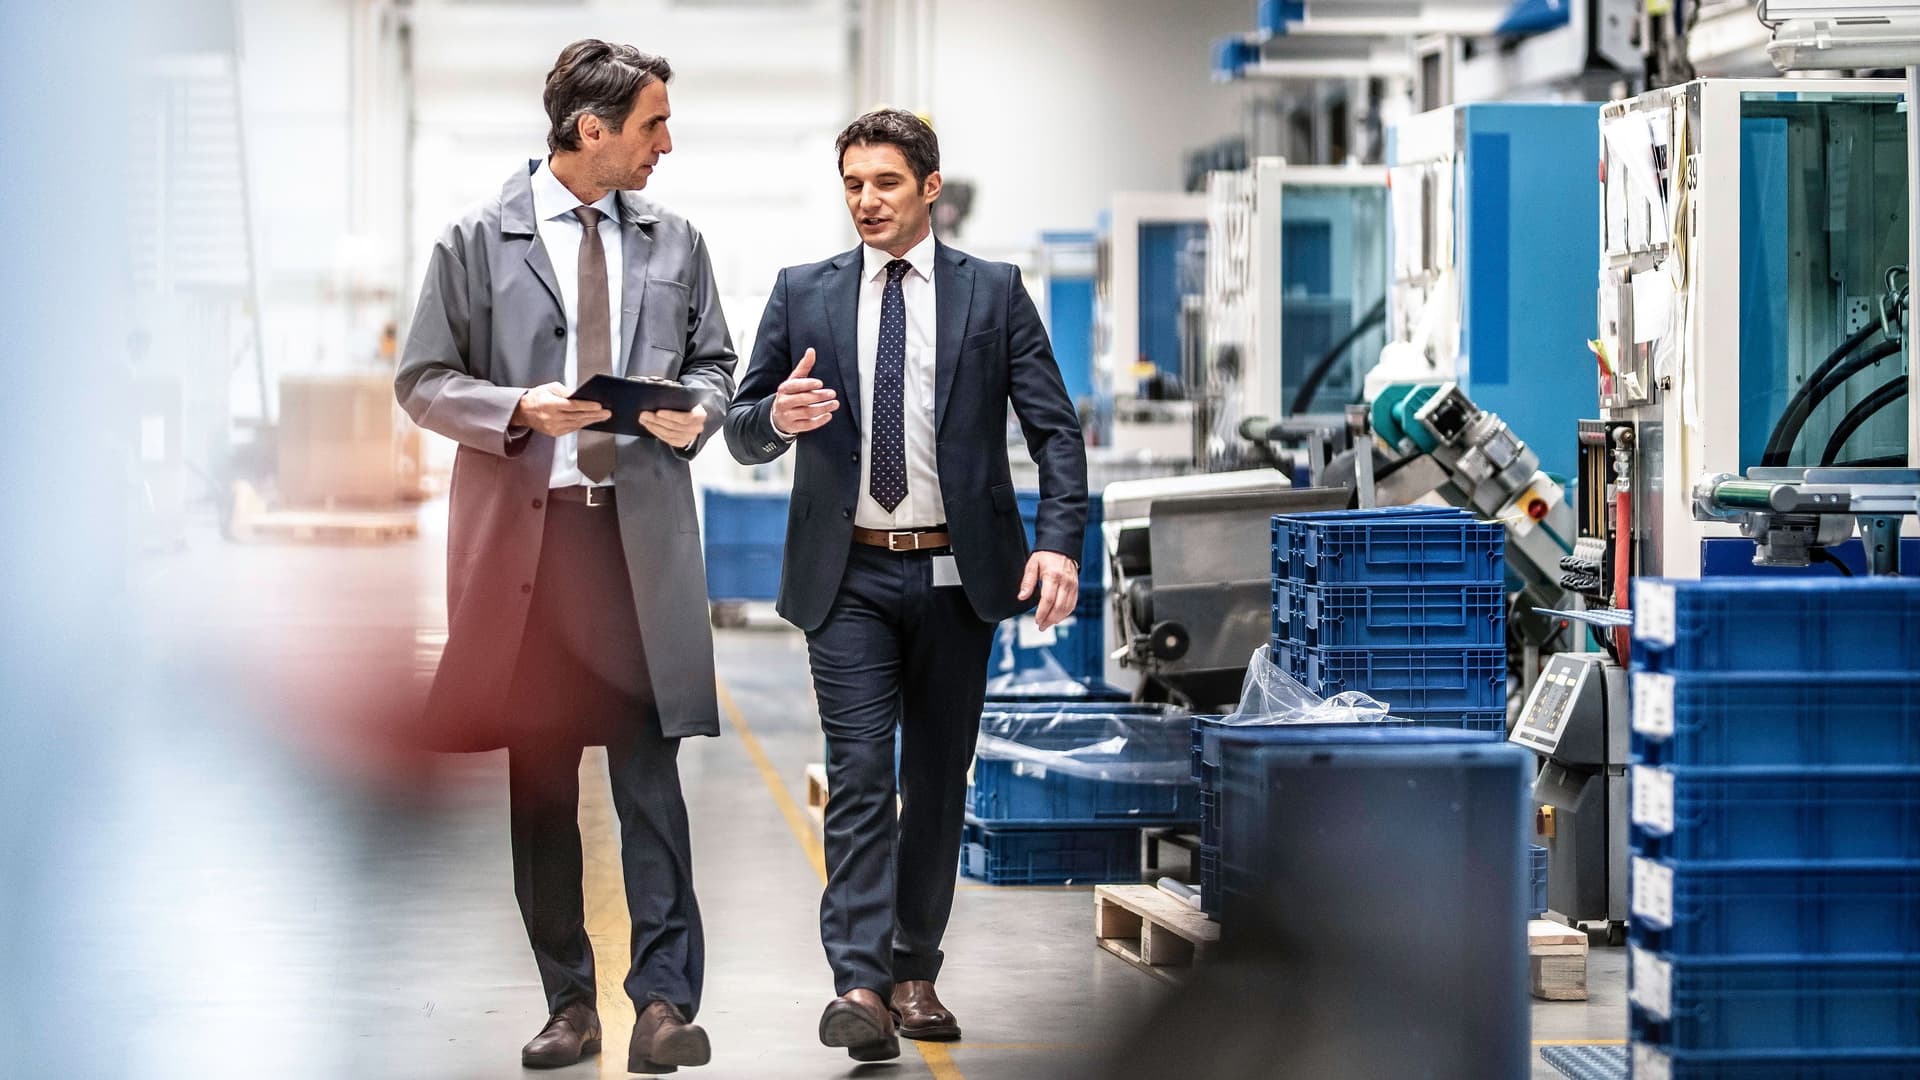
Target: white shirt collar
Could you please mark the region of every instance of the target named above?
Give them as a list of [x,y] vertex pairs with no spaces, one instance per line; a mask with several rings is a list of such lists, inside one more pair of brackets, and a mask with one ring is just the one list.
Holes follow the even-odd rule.
[[[573,211],[583,203],[552,173],[549,160],[543,159],[531,178],[532,192],[537,220],[548,221],[563,218],[575,220]],[[621,219],[616,192],[610,190],[592,205],[606,216],[616,221]]]
[[[904,256],[912,268],[925,279],[931,281],[933,277],[936,248],[934,236],[931,231]],[[862,250],[864,261],[864,280],[871,281],[880,276],[894,257],[882,250],[863,244]]]

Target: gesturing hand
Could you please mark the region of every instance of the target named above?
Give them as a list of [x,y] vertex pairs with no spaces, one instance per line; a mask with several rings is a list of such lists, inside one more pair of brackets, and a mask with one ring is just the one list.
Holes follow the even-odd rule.
[[556,382],[536,387],[523,394],[510,419],[513,425],[526,427],[545,435],[556,437],[575,433],[589,425],[610,419],[611,413],[596,402],[570,399],[563,384]]
[[1041,595],[1034,614],[1039,629],[1046,630],[1059,623],[1072,614],[1078,603],[1079,574],[1077,565],[1066,556],[1051,551],[1034,551],[1029,559],[1018,598],[1024,601],[1032,596],[1038,583]]
[[809,376],[815,361],[815,351],[809,348],[788,378],[776,389],[771,420],[778,431],[788,436],[797,436],[817,429],[827,423],[839,406],[835,391],[825,388],[823,382]]

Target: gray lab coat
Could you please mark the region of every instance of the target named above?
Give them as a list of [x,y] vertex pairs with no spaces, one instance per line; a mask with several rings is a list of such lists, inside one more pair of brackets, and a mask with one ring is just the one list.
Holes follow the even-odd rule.
[[[538,238],[530,180],[538,160],[508,177],[499,195],[452,223],[434,247],[395,382],[398,401],[418,424],[459,442],[452,483],[447,578],[449,636],[426,708],[430,740],[437,750],[476,751],[503,746],[515,730],[505,708],[539,561],[554,439],[530,431],[509,437],[509,420],[524,389],[563,379],[564,316],[554,267]],[[724,421],[736,364],[703,238],[687,221],[633,192],[621,192],[624,266],[620,344],[627,374],[667,377],[706,391],[707,427],[690,451],[677,451],[650,437],[618,437],[614,484],[632,595],[607,600],[634,603],[665,736],[718,735],[718,712],[704,568],[688,463]]]

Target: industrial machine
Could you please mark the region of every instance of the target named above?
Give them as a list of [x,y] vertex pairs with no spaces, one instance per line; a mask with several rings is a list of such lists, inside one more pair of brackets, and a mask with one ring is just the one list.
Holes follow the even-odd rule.
[[1631,807],[1628,786],[1630,714],[1628,706],[1626,671],[1606,653],[1568,652],[1550,657],[1510,736],[1510,741],[1529,748],[1545,759],[1534,785],[1536,841],[1549,849],[1548,907],[1576,925],[1583,922],[1604,923],[1608,944],[1623,945],[1628,914],[1628,825]]
[[1203,195],[1186,193],[1118,192],[1101,224],[1094,336],[1095,391],[1109,403],[1094,430],[1094,441],[1148,459],[1192,461],[1196,435],[1192,409],[1182,377],[1194,345],[1191,334],[1183,335],[1183,313],[1202,296],[1207,201]]
[[1215,468],[1236,468],[1248,464],[1240,428],[1248,421],[1265,424],[1296,416],[1341,417],[1346,406],[1360,400],[1360,387],[1384,340],[1388,220],[1385,171],[1377,168],[1294,166],[1279,158],[1258,158],[1247,170],[1212,173],[1208,176],[1204,364],[1187,378],[1201,428],[1210,434],[1201,460]]
[[1362,505],[1406,505],[1437,499],[1504,524],[1507,534],[1509,656],[1516,685],[1530,693],[1542,653],[1560,646],[1565,623],[1556,611],[1579,603],[1561,584],[1561,564],[1572,551],[1576,518],[1562,485],[1541,468],[1537,454],[1500,417],[1479,407],[1456,383],[1393,384],[1382,388],[1368,415],[1375,453],[1348,453],[1334,459],[1325,473],[1325,484],[1359,492]]
[[1767,525],[1749,515],[1771,509],[1739,498],[1696,514],[1695,490],[1702,478],[1750,477],[1777,485],[1782,475],[1755,469],[1899,467],[1914,463],[1914,372],[1906,347],[1909,204],[1906,123],[1898,81],[1798,79],[1702,80],[1610,104],[1601,111],[1600,337],[1593,345],[1600,383],[1600,419],[1581,426],[1579,540],[1565,582],[1595,607],[1627,607],[1630,578],[1754,572],[1758,570],[1815,559],[1865,573],[1868,561],[1858,542],[1842,543],[1855,517],[1830,518],[1824,535],[1809,537],[1792,513]]
[[1041,233],[1038,290],[1043,299],[1043,311],[1054,356],[1067,391],[1084,417],[1091,414],[1096,395],[1093,359],[1093,323],[1096,280],[1096,236],[1093,232],[1049,231]]
[[1178,702],[1198,711],[1216,711],[1237,701],[1250,656],[1272,635],[1272,558],[1269,522],[1271,515],[1341,508],[1350,500],[1346,489],[1291,489],[1286,478],[1272,469],[1111,483],[1105,488],[1103,532],[1111,568],[1115,662],[1139,674],[1137,698]]
[[1591,268],[1598,255],[1598,204],[1577,196],[1593,189],[1592,152],[1600,106],[1582,103],[1484,103],[1437,109],[1401,120],[1389,130],[1388,155],[1393,225],[1388,345],[1367,381],[1370,401],[1387,382],[1456,381],[1478,406],[1553,438],[1534,447],[1547,471],[1566,478],[1574,469],[1574,444],[1563,435],[1597,406],[1588,341],[1597,316]]
[[1756,546],[1755,565],[1775,567],[1807,567],[1817,558],[1838,561],[1828,548],[1845,541],[1858,529],[1870,574],[1896,576],[1912,566],[1904,561],[1900,531],[1905,516],[1920,515],[1920,470],[1875,468],[1758,469],[1750,470],[1747,477],[1717,476],[1703,479],[1693,492],[1696,519],[1736,521]]

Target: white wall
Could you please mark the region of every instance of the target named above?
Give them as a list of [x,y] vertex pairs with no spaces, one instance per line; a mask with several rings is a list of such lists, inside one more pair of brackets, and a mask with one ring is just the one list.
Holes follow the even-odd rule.
[[624,42],[667,57],[676,71],[670,90],[675,148],[652,178],[647,194],[691,219],[706,234],[724,294],[749,300],[742,309],[753,316],[779,268],[852,246],[851,232],[837,191],[831,146],[848,108],[852,62],[845,5],[827,0],[746,11],[673,6],[660,0],[597,1],[575,8],[524,8],[426,3],[415,12],[415,173],[412,276],[422,271],[421,256],[447,221],[477,200],[493,196],[511,169],[545,153],[546,118],[540,103],[543,78],[563,45],[586,35]]
[[1245,85],[1211,82],[1210,43],[1218,37],[1254,29],[1254,4],[1243,0],[937,0],[931,50],[931,101],[894,103],[928,109],[940,137],[945,177],[972,179],[978,186],[974,207],[959,239],[977,250],[1034,245],[1041,230],[1090,228],[1114,190],[1178,190],[1182,183],[1184,152],[1238,131]]

